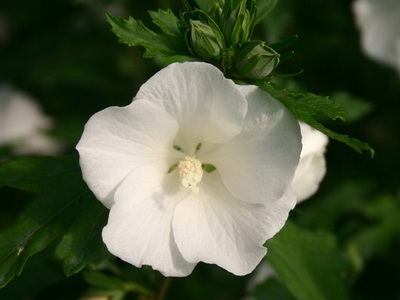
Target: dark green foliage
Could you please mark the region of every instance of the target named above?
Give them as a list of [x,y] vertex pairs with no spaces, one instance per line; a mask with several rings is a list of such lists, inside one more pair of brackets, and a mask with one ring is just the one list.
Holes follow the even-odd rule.
[[269,250],[267,259],[285,284],[297,299],[304,300],[324,300],[349,299],[347,292],[346,279],[346,273],[348,266],[342,256],[337,246],[335,239],[332,235],[322,232],[313,232],[301,229],[288,222],[283,229],[271,240],[266,243]]
[[360,153],[363,151],[369,151],[372,158],[374,155],[374,150],[367,144],[355,138],[352,138],[344,134],[339,134],[325,127],[317,118],[325,116],[333,120],[338,120],[336,119],[344,120],[344,113],[336,102],[328,98],[308,93],[295,93],[264,82],[256,83],[262,88],[268,92],[275,98],[281,101],[292,113],[297,119],[305,123],[306,123],[330,137],[344,143]]
[[16,275],[20,275],[26,263],[31,256],[50,246],[57,245],[57,255],[63,262],[64,270],[67,275],[71,275],[79,271],[86,265],[94,267],[106,258],[107,252],[101,240],[100,231],[105,224],[107,211],[94,197],[82,179],[76,154],[65,158],[26,158],[0,164],[0,186],[7,186],[31,192],[37,194],[36,199],[25,208],[18,216],[13,225],[0,233],[0,285],[4,286]]

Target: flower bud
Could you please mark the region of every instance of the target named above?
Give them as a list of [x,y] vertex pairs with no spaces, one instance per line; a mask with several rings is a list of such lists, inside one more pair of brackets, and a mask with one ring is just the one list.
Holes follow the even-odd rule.
[[224,47],[224,40],[222,35],[219,31],[213,24],[208,25],[204,21],[200,20],[190,20],[190,26],[188,40],[189,38],[189,44],[193,52],[197,55],[205,59],[210,60],[219,58]]
[[223,30],[226,41],[228,45],[233,46],[239,45],[247,42],[251,35],[254,26],[254,22],[255,10],[253,0],[242,0],[232,12],[230,12],[226,19]]
[[238,75],[242,76],[248,79],[260,79],[264,78],[272,72],[275,67],[279,64],[279,59],[280,55],[274,50],[263,42],[262,41],[254,40],[242,46],[239,50],[235,57],[234,61],[236,70]]

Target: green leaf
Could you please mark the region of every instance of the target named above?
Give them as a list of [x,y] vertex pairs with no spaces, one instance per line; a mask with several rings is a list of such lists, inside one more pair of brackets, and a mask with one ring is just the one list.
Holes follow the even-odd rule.
[[284,285],[279,281],[275,278],[271,278],[256,286],[255,290],[251,294],[252,299],[257,300],[266,300],[264,299],[273,300],[294,300],[296,299],[290,292],[285,285]]
[[257,13],[256,18],[255,24],[257,24],[268,15],[278,2],[278,0],[256,0]]
[[344,134],[339,134],[327,128],[315,118],[325,116],[333,120],[339,119],[344,120],[344,112],[339,107],[339,105],[328,97],[324,97],[309,93],[297,93],[284,89],[278,87],[269,83],[263,82],[256,82],[257,85],[269,93],[275,98],[281,101],[292,113],[297,119],[308,124],[318,130],[332,138],[344,143],[360,153],[363,151],[369,151],[372,158],[374,155],[374,150],[368,144]]
[[94,271],[90,271],[82,273],[86,282],[96,287],[97,287],[105,289],[109,289],[124,290],[125,282],[121,279],[114,277],[108,276],[102,273]]
[[361,98],[355,97],[344,91],[336,92],[330,96],[333,99],[338,103],[345,113],[345,117],[347,122],[354,122],[359,120],[363,118],[367,114],[371,112],[373,108],[372,104]]
[[369,258],[378,255],[384,255],[396,241],[400,241],[400,201],[390,195],[381,195],[369,203],[363,205],[362,210],[366,223],[354,236],[350,242],[353,245],[362,253],[364,257]]
[[181,32],[180,31],[178,25],[179,20],[178,19],[170,9],[164,10],[158,9],[156,13],[156,11],[150,11],[148,12],[152,19],[155,24],[167,35],[172,37],[176,37],[181,36]]
[[92,271],[90,272],[85,272],[84,275],[85,281],[95,287],[105,290],[114,290],[126,292],[134,292],[144,296],[153,297],[153,292],[140,284],[132,281],[125,281],[121,279],[116,277],[112,277],[99,272]]
[[88,201],[74,221],[72,225],[64,235],[61,241],[56,248],[56,256],[63,261],[63,268],[66,275],[70,276],[81,271],[86,266],[94,268],[107,258],[107,252],[104,244],[101,238],[101,231],[107,222],[108,212],[99,201]]
[[280,52],[286,49],[296,43],[299,37],[298,35],[293,35],[293,36],[278,42],[270,45],[270,47],[274,49],[275,51]]
[[[0,163],[0,189],[3,185],[30,192],[39,193],[49,193],[57,192],[57,186],[61,184],[74,173],[79,172],[79,165],[72,162],[73,158],[71,157],[60,158],[40,157],[21,159]],[[79,178],[71,184],[77,184],[77,181],[82,182]],[[54,181],[54,184],[49,185],[49,181]]]
[[143,46],[146,50],[143,56],[147,58],[162,57],[171,57],[179,55],[190,55],[185,47],[185,42],[183,36],[179,31],[175,22],[176,17],[172,13],[171,11],[164,11],[160,10],[156,12],[149,12],[155,24],[160,27],[164,34],[158,34],[149,29],[140,21],[138,21],[131,17],[127,20],[119,17],[106,14],[107,20],[111,24],[113,32],[119,37],[119,41],[130,46]]
[[[81,269],[87,264],[93,266],[100,261],[99,257],[104,257],[107,253],[101,245],[101,238],[99,231],[104,224],[104,219],[97,221],[95,215],[89,216],[96,219],[84,221],[85,217],[88,218],[88,211],[97,211],[100,215],[107,211],[94,197],[82,179],[77,155],[61,158],[25,158],[0,164],[0,186],[7,186],[39,194],[36,200],[29,204],[18,216],[13,225],[0,233],[0,287],[4,286],[16,275],[21,274],[25,264],[30,257],[48,247],[61,238],[67,233],[60,246],[65,247],[64,251],[70,253],[60,258],[64,259],[64,269],[71,272]],[[82,243],[78,248],[78,243]]]
[[312,232],[299,228],[291,223],[287,223],[283,229],[272,239],[267,242],[268,252],[266,257],[273,267],[281,279],[296,298],[302,300],[342,300],[349,299],[346,286],[344,279],[348,267],[337,247],[336,241],[332,235],[322,232]]

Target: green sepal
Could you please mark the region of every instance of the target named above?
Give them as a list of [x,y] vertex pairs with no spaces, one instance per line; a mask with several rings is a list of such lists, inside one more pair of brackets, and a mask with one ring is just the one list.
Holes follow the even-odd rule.
[[205,12],[210,15],[212,15],[212,12],[221,6],[223,2],[222,0],[211,1],[209,0],[195,0],[195,1],[199,8]]
[[294,51],[287,51],[289,52],[285,52],[281,54],[280,59],[280,64],[285,63],[289,60],[294,56]]
[[222,26],[224,35],[228,46],[234,47],[243,43],[247,41],[250,37],[253,29],[252,14],[254,10],[254,2],[250,0],[251,1],[242,0],[229,14],[224,22]]
[[185,23],[187,28],[185,37],[186,39],[186,44],[193,55],[209,61],[216,62],[220,60],[221,56],[225,49],[225,42],[224,37],[218,26],[210,16],[201,10],[195,10],[191,12],[187,12],[182,15],[183,23]]
[[191,48],[196,55],[207,60],[212,60],[219,59],[224,45],[220,43],[216,37],[212,28],[208,25],[199,20],[190,20],[190,36],[188,37],[190,41]]
[[190,4],[188,0],[181,0],[181,4],[183,8],[184,13],[185,12],[192,11],[194,9],[191,4]]
[[208,173],[212,172],[217,169],[216,168],[216,167],[211,164],[202,164],[202,169]]
[[268,76],[278,65],[280,61],[280,55],[271,48],[266,45],[264,41],[254,40],[243,45],[236,54],[234,58],[234,61],[236,72],[239,76],[249,79],[262,79]]
[[299,36],[297,35],[293,35],[293,36],[278,42],[270,45],[271,48],[278,52],[281,52],[291,46],[296,43],[299,38]]
[[219,26],[224,34],[227,46],[234,48],[250,40],[254,28],[255,22],[256,9],[255,0],[240,0],[238,1],[229,1],[225,2],[222,6],[219,11],[220,11],[218,22]]

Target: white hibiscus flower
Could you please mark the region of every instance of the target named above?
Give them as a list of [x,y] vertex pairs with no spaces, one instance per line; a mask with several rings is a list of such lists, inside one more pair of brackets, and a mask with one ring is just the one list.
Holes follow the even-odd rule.
[[33,99],[22,93],[14,90],[4,84],[0,88],[0,146],[11,146],[13,153],[19,155],[33,154],[52,155],[61,151],[61,146],[59,142],[48,136],[43,133],[52,127],[52,120],[42,112],[39,106]]
[[356,0],[353,4],[353,9],[356,19],[357,24],[361,32],[361,41],[362,47],[366,54],[377,61],[395,68],[400,71],[400,0]]
[[300,122],[302,141],[303,146],[300,157],[300,161],[295,173],[292,185],[292,188],[297,197],[297,202],[300,202],[312,196],[318,189],[319,185],[323,178],[326,172],[326,165],[325,156],[324,156],[328,142],[328,137],[324,134],[304,123]]
[[110,107],[94,115],[86,124],[83,135],[77,146],[84,178],[95,195],[106,207],[111,208],[108,223],[103,232],[103,239],[111,253],[136,266],[148,265],[168,276],[185,276],[191,273],[195,265],[200,261],[218,265],[235,274],[242,275],[250,273],[268,251],[262,244],[281,229],[297,200],[290,188],[301,150],[301,137],[298,123],[282,104],[255,86],[239,86],[224,77],[218,69],[207,63],[191,62],[170,65],[156,74],[143,85],[132,103],[125,107]]

